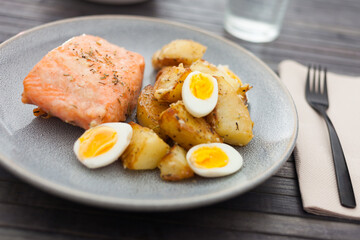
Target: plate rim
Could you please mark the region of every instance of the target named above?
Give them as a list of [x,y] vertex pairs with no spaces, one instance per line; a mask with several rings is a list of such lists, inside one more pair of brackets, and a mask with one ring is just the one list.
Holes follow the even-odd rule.
[[73,188],[62,185],[35,174],[22,167],[5,156],[0,152],[0,164],[5,168],[18,177],[28,183],[43,190],[59,197],[94,206],[106,208],[137,211],[162,211],[188,209],[208,205],[225,200],[245,192],[259,185],[276,173],[290,156],[295,146],[299,127],[297,110],[292,97],[282,81],[279,78],[266,64],[252,53],[239,45],[223,37],[197,27],[181,23],[153,17],[125,15],[117,15],[108,14],[104,15],[97,15],[68,18],[47,23],[28,29],[17,34],[0,44],[0,50],[15,40],[27,34],[46,28],[71,22],[98,19],[117,19],[138,20],[156,22],[179,27],[198,32],[221,41],[238,49],[252,58],[268,71],[278,82],[292,104],[292,113],[295,120],[294,130],[286,149],[280,158],[281,160],[273,164],[261,175],[249,184],[243,185],[238,184],[224,190],[193,197],[171,199],[157,200],[123,199],[115,197],[103,196],[79,190],[74,190]]

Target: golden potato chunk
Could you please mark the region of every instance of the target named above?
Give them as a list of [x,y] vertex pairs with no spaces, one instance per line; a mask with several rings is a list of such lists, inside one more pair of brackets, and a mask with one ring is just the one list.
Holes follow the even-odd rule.
[[185,107],[182,101],[179,101],[170,105],[170,108],[161,113],[159,123],[161,130],[166,134],[182,147],[188,149],[196,145],[203,143],[218,142],[222,142],[222,139],[203,118],[196,118],[186,111]]
[[241,96],[244,103],[247,104],[247,99],[246,92],[252,88],[249,84],[244,84],[237,75],[232,72],[227,65],[218,65],[217,67],[222,74],[218,75],[223,77],[229,84],[234,86],[234,84],[239,83],[240,83],[240,87],[236,89],[237,94],[238,94]]
[[170,150],[168,154],[164,156],[164,158],[160,161],[158,166],[161,172],[160,176],[163,180],[172,181],[178,181],[183,179],[190,178],[194,176],[194,173],[188,164],[187,160],[186,159],[186,152],[183,148],[176,144]]
[[221,71],[219,68],[212,64],[204,60],[198,60],[191,65],[190,68],[193,71],[198,71],[210,74],[214,76],[221,76],[236,90],[238,90],[242,84],[242,83],[239,78],[231,78],[226,72],[225,68],[221,65]]
[[140,126],[140,125],[130,121],[130,124],[133,129],[133,135],[130,143],[125,152],[121,155],[121,159],[125,168],[136,170],[141,170],[152,169],[156,168],[160,160],[166,155],[170,148],[154,131],[149,128]]
[[190,69],[193,71],[199,71],[205,73],[210,74],[215,76],[219,74],[219,69],[214,65],[210,63],[205,60],[201,59],[198,60],[194,62],[190,65]]
[[182,88],[184,81],[188,75],[192,70],[183,67],[183,64],[179,64],[179,66],[166,67],[159,71],[154,87],[154,95],[157,100],[163,102],[167,102],[171,103],[176,102],[181,99]]
[[208,115],[206,119],[219,135],[224,138],[224,142],[229,144],[243,146],[249,143],[253,136],[252,130],[253,128],[253,123],[250,117],[249,111],[243,101],[230,84],[221,77],[216,77],[218,81],[219,91],[218,101],[216,106],[214,110]]
[[154,91],[153,86],[149,85],[142,90],[138,99],[137,106],[137,119],[140,125],[147,127],[151,129],[156,133],[163,139],[166,140],[167,136],[161,132],[159,124],[159,117],[161,113],[168,108],[169,108],[169,104],[164,102],[159,102],[154,96]]
[[175,40],[164,46],[159,50],[155,52],[152,58],[152,64],[155,69],[159,69],[166,66],[178,66],[181,62],[186,66],[197,60],[202,58],[207,48],[201,44],[191,40],[187,40],[179,39]]

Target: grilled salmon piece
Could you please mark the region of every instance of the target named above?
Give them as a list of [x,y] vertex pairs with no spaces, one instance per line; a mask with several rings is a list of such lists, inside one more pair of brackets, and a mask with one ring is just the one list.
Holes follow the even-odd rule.
[[51,51],[39,62],[35,66],[26,77],[23,82],[24,88],[22,95],[22,102],[28,104],[34,104],[50,115],[55,116],[68,123],[87,129],[105,122],[112,122],[125,121],[127,116],[133,109],[136,105],[137,99],[141,89],[144,69],[145,65],[143,57],[139,54],[114,45],[99,37],[88,35],[82,35],[73,38]]

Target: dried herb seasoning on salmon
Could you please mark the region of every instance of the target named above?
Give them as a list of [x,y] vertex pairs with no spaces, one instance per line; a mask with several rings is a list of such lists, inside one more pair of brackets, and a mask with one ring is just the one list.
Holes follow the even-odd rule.
[[107,122],[125,121],[127,114],[135,108],[141,88],[145,64],[143,56],[110,43],[99,37],[88,35],[81,35],[70,39],[60,46],[51,51],[40,60],[25,78],[23,82],[24,88],[22,95],[22,103],[36,105],[45,113],[57,117],[66,122],[86,129]]

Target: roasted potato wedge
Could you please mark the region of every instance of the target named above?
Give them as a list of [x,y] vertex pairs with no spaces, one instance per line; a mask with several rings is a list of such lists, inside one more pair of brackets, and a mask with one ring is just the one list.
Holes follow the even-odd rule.
[[159,117],[161,113],[168,108],[169,108],[169,104],[164,102],[159,102],[154,96],[154,91],[153,86],[149,85],[142,90],[138,99],[137,106],[137,119],[140,125],[147,127],[151,129],[156,133],[163,139],[166,140],[167,136],[163,133],[161,131],[159,124]]
[[207,48],[201,44],[191,40],[177,39],[179,40],[175,40],[164,46],[159,50],[155,52],[152,58],[152,64],[155,69],[160,69],[166,66],[178,66],[181,62],[186,66],[191,64],[195,61],[202,58]]
[[243,84],[239,77],[232,72],[226,65],[222,65],[216,66],[204,60],[197,60],[197,61],[193,63],[190,67],[191,71],[198,71],[210,74],[214,76],[220,76],[224,78],[235,90],[237,94],[241,95],[243,101],[246,105],[247,101],[246,93],[251,87],[247,84]]
[[156,168],[160,160],[166,155],[170,148],[154,131],[149,128],[140,126],[140,125],[130,121],[130,124],[133,129],[133,135],[130,143],[125,152],[121,155],[121,159],[125,168],[136,170],[141,170],[152,169]]
[[[232,78],[227,74],[226,73],[226,67],[225,69],[222,65],[221,70],[219,68],[212,64],[204,60],[198,60],[191,65],[190,68],[193,71],[198,71],[210,74],[214,76],[222,76],[236,91],[240,88],[242,84],[239,78]],[[235,73],[234,76],[236,76]]]
[[219,92],[218,101],[216,106],[214,110],[208,115],[206,119],[219,135],[224,138],[224,142],[229,144],[243,146],[249,143],[253,136],[252,130],[253,128],[253,123],[250,117],[249,111],[244,103],[240,97],[236,92],[232,86],[222,77],[216,77],[218,81]]
[[219,75],[219,69],[214,65],[202,59],[200,59],[194,62],[190,65],[190,69],[193,71],[199,71],[201,72],[210,74],[215,76],[218,75]]
[[227,65],[218,65],[217,67],[222,74],[218,75],[223,77],[228,83],[234,87],[236,83],[240,83],[240,87],[236,89],[237,94],[238,94],[241,96],[244,103],[247,104],[247,97],[246,95],[247,91],[251,89],[252,87],[248,84],[244,84],[237,75],[232,72]]
[[186,152],[183,148],[176,144],[170,149],[170,150],[168,154],[164,156],[164,158],[160,161],[158,166],[161,172],[160,176],[163,180],[172,181],[178,181],[183,179],[190,178],[194,176],[194,173],[190,167],[186,159]]
[[181,96],[183,83],[186,78],[191,71],[189,68],[184,68],[182,63],[178,66],[166,67],[159,71],[154,87],[154,95],[157,100],[161,102],[167,102],[172,103],[181,100]]
[[159,123],[161,130],[166,134],[182,147],[188,149],[194,146],[202,143],[217,142],[222,142],[222,139],[203,118],[196,118],[186,111],[185,107],[182,101],[179,101],[170,105],[170,108],[161,113]]

